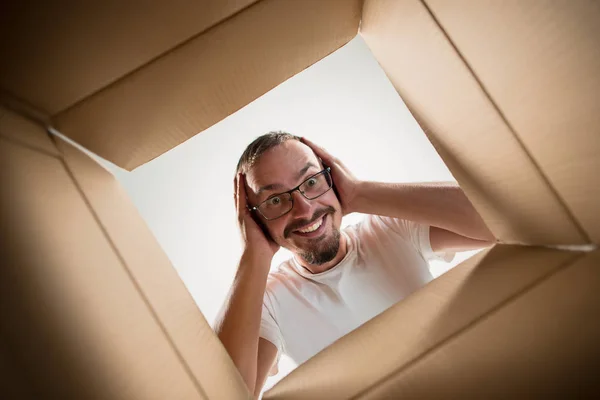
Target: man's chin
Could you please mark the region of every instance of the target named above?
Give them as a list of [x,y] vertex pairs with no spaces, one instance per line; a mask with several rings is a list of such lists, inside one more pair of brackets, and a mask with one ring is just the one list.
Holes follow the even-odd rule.
[[335,231],[321,237],[317,238],[312,246],[303,246],[297,254],[308,263],[312,265],[320,265],[328,262],[334,259],[339,250],[340,244],[340,236],[339,231]]

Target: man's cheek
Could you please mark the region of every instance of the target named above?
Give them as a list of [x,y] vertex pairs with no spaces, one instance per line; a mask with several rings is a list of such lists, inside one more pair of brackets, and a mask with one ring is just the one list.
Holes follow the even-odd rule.
[[281,241],[285,240],[284,235],[284,231],[285,225],[280,223],[276,223],[271,226],[269,231],[272,237],[273,238],[279,241]]

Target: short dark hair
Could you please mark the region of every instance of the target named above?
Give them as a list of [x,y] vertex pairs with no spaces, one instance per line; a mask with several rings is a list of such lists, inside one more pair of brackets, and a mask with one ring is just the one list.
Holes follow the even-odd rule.
[[236,174],[241,172],[241,173],[246,174],[251,167],[255,164],[263,153],[270,149],[290,140],[302,141],[300,137],[283,131],[273,131],[260,136],[247,146],[240,158],[237,165]]

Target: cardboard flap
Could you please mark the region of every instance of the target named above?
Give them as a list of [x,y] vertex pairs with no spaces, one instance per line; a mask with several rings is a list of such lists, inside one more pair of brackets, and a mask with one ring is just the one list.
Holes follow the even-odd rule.
[[507,3],[488,0],[474,2],[466,0],[448,2],[444,0],[427,0],[428,5],[441,26],[455,45],[487,91],[549,183],[593,243],[600,244],[600,8],[598,3],[582,0],[547,2],[528,1]]
[[[182,361],[196,378],[209,398],[237,398],[246,391],[246,387],[233,363],[212,329],[200,311],[164,252],[123,190],[113,176],[79,150],[56,137],[57,146],[63,154],[65,163],[74,180],[97,217],[102,229],[106,232],[132,278],[136,283],[141,294],[152,309]],[[227,385],[223,385],[223,380],[227,380]]]
[[[250,398],[247,389],[229,357],[198,310],[165,256],[110,174],[74,148],[59,142],[62,152],[57,155],[0,135],[0,253],[3,259],[0,274],[0,330],[4,345],[11,349],[10,360],[15,376],[26,376],[29,391],[37,398],[88,399],[169,399]],[[41,143],[49,139],[42,127],[28,126],[25,137],[37,134]],[[9,390],[19,393],[17,380]],[[12,129],[20,129],[21,124],[13,124]]]
[[27,147],[55,156],[60,155],[50,138],[43,128],[38,124],[4,107],[0,106],[0,135],[6,139]]
[[433,281],[428,285],[339,340],[300,366],[266,393],[265,399],[292,399],[317,398],[342,399],[354,398],[365,391],[377,386],[387,377],[412,364],[437,347],[466,331],[529,290],[563,269],[583,255],[579,253],[532,247],[498,245],[479,254]]
[[[373,53],[427,135],[489,227],[499,240],[510,243],[541,244],[582,244],[590,241],[566,204],[557,193],[538,163],[534,160],[513,126],[506,118],[461,54],[439,25],[427,6],[418,0],[365,1],[361,32]],[[470,37],[485,43],[487,38],[466,23]],[[499,77],[498,82],[506,87],[514,87],[517,82]],[[541,68],[530,70],[528,76],[545,73]],[[524,40],[530,46],[536,46],[535,40]],[[511,52],[504,52],[504,58],[512,58]],[[505,46],[510,47],[513,43],[509,41]]]
[[221,120],[346,43],[357,34],[362,0],[330,0],[306,3],[301,1],[262,0],[131,74],[56,116],[55,121],[60,131],[97,154],[126,169],[132,169],[156,157]]
[[424,355],[413,363],[381,379],[379,383],[361,393],[356,399],[409,398],[447,399],[447,397],[493,399],[522,398],[597,398],[600,394],[600,383],[597,372],[600,368],[600,319],[600,251],[580,256],[569,266],[558,271],[476,324]]
[[64,2],[40,0],[24,2],[2,2],[0,8],[0,87],[49,114],[56,114],[147,63],[257,1],[253,0],[182,0],[145,2],[93,1],[80,2],[76,1]]

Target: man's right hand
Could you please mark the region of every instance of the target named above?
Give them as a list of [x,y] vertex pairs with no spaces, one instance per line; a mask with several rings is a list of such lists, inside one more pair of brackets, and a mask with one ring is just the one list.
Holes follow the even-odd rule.
[[262,229],[254,219],[252,213],[247,206],[247,202],[245,176],[240,173],[238,173],[234,181],[234,197],[237,211],[238,221],[242,238],[243,254],[251,256],[264,257],[270,261],[278,250],[280,246],[264,233]]

